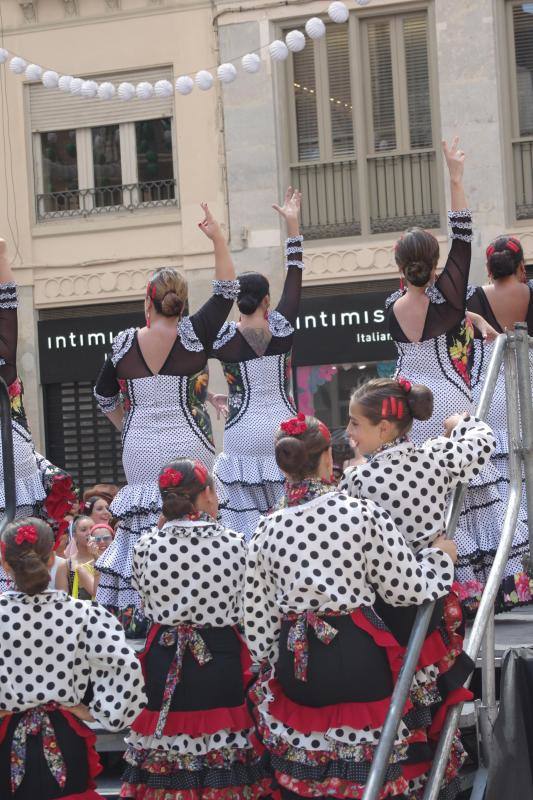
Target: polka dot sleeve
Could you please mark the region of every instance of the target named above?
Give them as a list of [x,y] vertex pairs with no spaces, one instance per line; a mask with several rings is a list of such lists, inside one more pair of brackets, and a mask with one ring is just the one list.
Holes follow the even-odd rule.
[[105,609],[96,603],[92,603],[84,633],[86,654],[90,669],[90,679],[93,689],[93,699],[90,705],[90,710],[95,719],[105,728],[111,730],[121,730],[132,723],[144,704],[144,687],[140,663],[135,654],[127,645],[123,629],[119,622]]
[[348,467],[344,472],[342,477],[338,485],[338,491],[347,493],[350,497],[357,498],[363,497],[362,490],[362,486],[357,467]]
[[366,533],[363,547],[368,581],[372,584],[387,603],[396,606],[418,605],[427,600],[435,600],[446,595],[450,591],[454,575],[453,564],[449,556],[436,548],[425,548],[416,557],[406,543],[404,538],[394,525],[388,513],[384,511],[370,501],[362,501],[362,505],[368,510],[364,515],[368,523],[365,527]]
[[132,586],[143,598],[143,592],[144,582],[143,578],[146,574],[147,568],[147,561],[152,532],[144,533],[134,546],[134,554],[132,564]]
[[434,453],[439,455],[444,463],[442,464],[452,479],[452,487],[458,483],[466,483],[476,476],[489,460],[496,447],[496,442],[491,429],[486,423],[474,417],[466,417],[453,429],[449,438],[441,437],[430,441],[426,444]]
[[269,524],[267,520],[262,520],[249,546],[245,583],[244,614],[245,636],[253,659],[257,664],[266,660],[272,664],[276,663],[278,655],[278,639],[282,618],[282,614],[276,602],[274,581],[269,566],[269,560],[267,548],[268,542]]

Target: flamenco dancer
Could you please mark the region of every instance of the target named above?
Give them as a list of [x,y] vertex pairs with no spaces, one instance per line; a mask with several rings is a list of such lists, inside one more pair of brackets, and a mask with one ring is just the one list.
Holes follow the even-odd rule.
[[[469,310],[485,318],[497,334],[513,328],[515,321],[527,322],[529,336],[533,336],[533,281],[527,281],[523,250],[520,241],[514,236],[503,235],[494,240],[486,250],[486,262],[489,284],[477,287],[469,287],[467,305]],[[530,603],[533,598],[533,584],[523,568],[522,559],[529,553],[526,495],[524,482],[521,509],[497,604],[501,610],[509,609],[519,604]],[[505,507],[507,506],[509,485],[508,438],[506,423],[505,383],[503,366],[499,375],[487,420],[494,431],[496,439],[496,450],[492,457],[492,462],[497,472],[497,485]],[[474,398],[478,401],[493,347],[492,342],[475,337],[474,346]],[[478,537],[479,559],[487,571],[491,567],[499,540],[491,540],[482,528]],[[473,583],[479,578],[474,569],[468,577]],[[533,382],[533,360],[530,354],[530,367]],[[482,481],[495,479],[483,474]]]
[[156,525],[161,511],[161,501],[157,478],[162,465],[178,455],[193,457],[208,465],[213,464],[214,450],[210,421],[205,405],[207,386],[207,358],[213,343],[237,296],[239,286],[225,238],[207,206],[202,204],[205,216],[199,227],[214,244],[216,279],[213,283],[213,296],[192,316],[182,316],[187,300],[187,283],[177,270],[166,268],[155,271],[148,284],[145,302],[146,326],[140,329],[130,328],[117,335],[112,346],[112,353],[105,363],[96,383],[95,396],[101,409],[122,432],[124,470],[128,483],[117,494],[110,507],[111,514],[120,520],[113,543],[95,565],[101,574],[96,600],[116,611],[127,628],[135,627],[140,598],[130,585],[134,546],[140,535]]
[[[350,402],[350,418],[347,433],[367,459],[367,463],[347,469],[339,488],[353,497],[372,500],[390,514],[393,522],[415,554],[432,543],[445,528],[445,513],[450,494],[459,483],[466,483],[481,472],[495,448],[495,439],[488,425],[473,417],[451,417],[445,422],[450,436],[440,436],[418,446],[407,439],[414,420],[430,419],[433,407],[433,394],[427,387],[410,383],[401,377],[397,380],[379,379],[369,381],[354,392]],[[429,734],[433,740],[438,739],[448,706],[470,699],[472,694],[461,687],[475,666],[462,650],[464,631],[462,612],[456,593],[451,592],[443,602],[438,603],[421,656],[415,681],[413,702],[430,708],[433,719]],[[394,608],[377,594],[374,608],[402,646],[406,648],[417,608]],[[453,756],[454,769],[447,773],[448,782],[453,780],[462,760],[462,748],[457,741]]]
[[[427,599],[435,600],[448,594],[453,578],[454,544],[439,537],[415,556],[387,513],[369,500],[357,500],[333,489],[329,481],[332,469],[330,431],[314,417],[298,417],[283,423],[276,439],[276,459],[288,479],[283,508],[261,521],[250,545],[245,592],[245,634],[253,656],[262,667],[258,681],[252,692],[258,731],[270,755],[272,769],[284,800],[306,797],[361,798],[399,669],[397,644],[373,610],[377,589],[390,605],[413,606]],[[410,710],[401,722],[382,794],[404,799],[417,772],[410,763],[412,739],[419,754],[425,743],[424,721]]]
[[143,599],[145,612],[152,624],[142,659],[146,678],[148,704],[132,726],[125,757],[127,765],[120,797],[135,800],[175,800],[208,798],[212,800],[254,800],[270,793],[270,781],[263,772],[259,754],[249,743],[253,722],[246,707],[244,689],[249,680],[250,656],[237,628],[241,619],[246,552],[242,536],[217,523],[218,502],[212,479],[204,465],[191,459],[180,459],[165,465],[159,477],[165,522],[162,527],[144,535],[136,545],[132,581]]
[[290,391],[290,355],[301,292],[303,261],[302,238],[299,233],[299,218],[301,194],[289,186],[283,207],[272,206],[286,221],[288,236],[285,247],[287,273],[281,299],[276,308],[270,312],[270,289],[268,279],[260,273],[248,272],[239,275],[240,291],[237,302],[240,313],[239,323],[229,322],[222,327],[209,355],[221,361],[228,386],[228,413],[225,424],[223,451],[216,460],[215,477],[222,487],[225,500],[221,513],[225,525],[244,534],[249,540],[257,525],[260,517],[275,506],[283,492],[283,477],[275,461],[273,440],[280,422],[295,411]]
[[[7,258],[6,242],[0,238],[0,375],[7,384],[11,403],[11,419],[13,438],[16,493],[16,518],[33,514],[51,522],[58,540],[69,526],[64,518],[76,500],[72,487],[72,478],[36,452],[27,420],[23,402],[23,388],[17,372],[18,304],[16,283]],[[0,442],[0,518],[5,513],[5,492]],[[0,592],[11,588],[12,582],[0,567]]]
[[[94,778],[101,770],[95,748],[96,737],[83,722],[96,720],[105,729],[119,731],[128,725],[138,713],[144,700],[141,669],[135,654],[127,647],[121,626],[113,616],[99,605],[72,599],[60,591],[47,591],[53,557],[54,536],[51,528],[41,520],[29,517],[8,525],[2,535],[1,550],[4,569],[12,575],[17,588],[0,596],[0,613],[3,623],[2,657],[0,671],[0,794],[3,800],[56,800],[63,798],[82,800],[104,800],[94,789]],[[88,707],[83,704],[90,683],[92,699]],[[24,647],[20,642],[20,626],[24,629]]]

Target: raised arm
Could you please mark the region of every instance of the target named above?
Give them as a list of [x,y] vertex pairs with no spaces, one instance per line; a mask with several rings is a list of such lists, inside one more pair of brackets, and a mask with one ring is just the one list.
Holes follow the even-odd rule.
[[213,243],[215,258],[215,271],[216,279],[223,281],[232,281],[236,279],[235,270],[227,242],[219,224],[210,211],[207,204],[202,202],[201,206],[204,213],[204,218],[198,225],[202,231]]
[[18,304],[16,286],[11,266],[8,261],[6,240],[0,239],[0,375],[8,385],[12,384],[17,376],[16,362],[18,329],[17,308]]
[[294,326],[298,312],[301,294],[303,262],[303,238],[300,234],[299,219],[301,204],[301,193],[289,186],[285,196],[283,207],[273,204],[273,208],[286,222],[287,238],[285,244],[285,262],[287,271],[281,299],[275,310],[282,315]]

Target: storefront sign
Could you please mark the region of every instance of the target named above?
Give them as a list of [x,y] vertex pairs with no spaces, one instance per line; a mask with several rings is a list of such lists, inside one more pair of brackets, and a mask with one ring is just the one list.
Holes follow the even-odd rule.
[[396,349],[387,328],[385,316],[385,301],[389,292],[359,293],[302,298],[296,325],[293,360],[295,366],[323,364],[361,363],[396,359]]
[[142,314],[129,313],[105,316],[70,318],[42,321],[38,322],[38,330],[41,383],[54,383],[84,381],[94,381],[107,355],[111,350],[111,344],[117,333],[126,328],[143,324]]

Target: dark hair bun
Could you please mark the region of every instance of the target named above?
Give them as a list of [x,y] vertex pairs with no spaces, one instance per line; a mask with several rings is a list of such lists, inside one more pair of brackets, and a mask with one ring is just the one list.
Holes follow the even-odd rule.
[[276,462],[282,471],[290,475],[296,475],[300,474],[307,460],[307,449],[303,441],[294,437],[286,436],[281,438],[276,442],[275,451]]
[[165,316],[171,317],[180,315],[183,309],[183,302],[174,291],[169,291],[163,296],[161,303],[161,313]]
[[423,287],[429,282],[433,268],[433,266],[426,262],[416,261],[406,265],[404,268],[405,279],[415,286],[419,287]]
[[488,261],[488,268],[493,278],[497,279],[510,276],[514,274],[518,268],[520,262],[516,263],[514,254],[508,250],[494,252]]
[[179,519],[195,511],[193,499],[189,495],[183,494],[170,490],[161,491],[162,497],[162,513],[166,520],[172,520]]
[[434,399],[432,391],[425,385],[417,384],[412,386],[411,390],[407,395],[407,403],[412,416],[415,419],[423,421],[430,419],[433,413]]
[[239,296],[237,303],[240,312],[246,315],[250,315],[256,311],[261,301],[256,298],[250,294],[246,294]]

